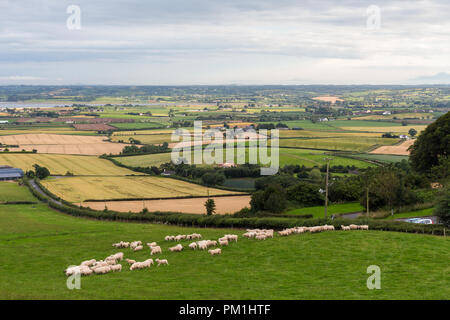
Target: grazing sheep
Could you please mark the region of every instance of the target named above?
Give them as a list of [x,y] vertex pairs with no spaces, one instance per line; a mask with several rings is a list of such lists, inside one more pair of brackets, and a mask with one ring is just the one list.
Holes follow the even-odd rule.
[[157,246],[157,243],[155,242],[150,242],[152,243],[147,243],[147,246],[151,248]]
[[202,250],[206,250],[208,247],[207,242],[206,240],[202,240],[202,241],[197,242],[198,248]]
[[125,259],[128,264],[131,265],[135,263],[136,263],[136,261],[131,259]]
[[148,259],[143,262],[144,266],[144,267],[148,267],[148,268],[152,265],[154,265],[154,263],[153,259],[149,258],[151,259]]
[[238,240],[238,235],[227,235],[224,237],[226,237],[228,241],[233,241],[237,242]]
[[358,226],[354,224],[350,224],[349,226],[351,230],[357,230],[358,228]]
[[208,252],[212,255],[220,255],[221,253],[221,249],[219,248],[215,249],[214,250],[212,249],[208,250]]
[[229,244],[228,240],[224,239],[223,240],[219,240],[220,247],[221,246],[228,246]]
[[341,230],[347,231],[352,229],[348,226],[345,226],[341,225]]
[[153,246],[155,247],[151,247],[151,255],[155,254],[162,253],[161,247],[159,246]]
[[108,263],[104,261],[100,260],[93,264],[92,268],[102,267],[104,266],[108,266]]
[[183,246],[180,244],[179,244],[175,246],[168,249],[172,252],[181,252],[183,250]]
[[111,265],[110,267],[111,271],[119,271],[119,273],[122,269],[122,265],[121,264],[117,264],[115,265]]
[[143,246],[141,245],[138,246],[133,249],[135,252],[138,251],[143,250]]
[[264,240],[266,239],[266,235],[264,234],[259,234],[255,236],[255,239],[258,240]]
[[135,241],[130,243],[130,248],[134,250],[135,248],[142,245],[142,242],[140,241]]
[[359,224],[358,229],[363,230],[369,230],[369,226],[367,225],[360,225]]
[[118,248],[125,248],[129,247],[130,243],[128,242],[119,241],[121,242],[117,243],[116,243],[112,245],[113,247]]
[[197,248],[197,243],[193,242],[191,244],[190,243],[188,247],[194,250]]
[[90,259],[92,260],[87,260],[82,262],[80,265],[81,266],[85,266],[89,267],[95,264],[96,262],[96,260],[94,259]]
[[99,274],[105,274],[111,271],[111,267],[109,266],[101,266],[103,267],[98,267],[94,269],[93,268],[94,273]]
[[160,265],[169,265],[167,259],[158,259],[154,260],[158,263],[158,267]]
[[207,240],[207,245],[208,247],[213,246],[217,246],[217,241],[213,240]]

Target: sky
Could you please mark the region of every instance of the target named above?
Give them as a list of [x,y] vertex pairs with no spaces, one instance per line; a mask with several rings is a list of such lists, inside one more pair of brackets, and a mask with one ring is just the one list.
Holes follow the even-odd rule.
[[450,0],[401,1],[319,0],[127,0],[0,0],[0,85],[32,84],[37,85],[103,84],[108,85],[197,85],[256,84],[427,84],[450,83]]

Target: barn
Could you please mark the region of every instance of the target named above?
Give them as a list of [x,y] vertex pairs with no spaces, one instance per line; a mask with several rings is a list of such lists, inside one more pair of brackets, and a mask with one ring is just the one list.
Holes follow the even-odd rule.
[[0,166],[0,181],[15,180],[22,178],[24,175],[23,169],[13,168],[9,166]]

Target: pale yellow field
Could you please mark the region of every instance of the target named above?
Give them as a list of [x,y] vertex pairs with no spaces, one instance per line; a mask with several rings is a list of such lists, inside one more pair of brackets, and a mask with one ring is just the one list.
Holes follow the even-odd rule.
[[384,133],[391,132],[391,133],[408,134],[409,129],[413,128],[419,132],[423,131],[428,126],[424,125],[410,125],[406,126],[400,126],[378,127],[342,127],[342,129],[347,130],[360,131],[371,132]]
[[47,167],[52,175],[65,175],[68,171],[76,175],[99,175],[112,176],[137,174],[130,170],[116,166],[108,160],[98,158],[94,156],[57,155],[49,154],[16,154],[0,153],[0,165],[8,165],[14,167],[20,168],[25,171],[31,170],[33,165],[37,164],[41,166]]
[[343,101],[345,100],[338,98],[340,97],[330,96],[323,96],[319,97],[315,97],[311,99],[325,102],[331,102],[333,104],[337,101]]
[[0,143],[7,145],[19,145],[19,148],[9,148],[10,151],[19,151],[23,150],[30,151],[34,149],[39,153],[62,154],[87,155],[117,154],[120,153],[127,144],[115,143],[104,140],[107,138],[100,136],[64,135],[54,134],[21,134],[19,135],[14,135],[0,136]]
[[[196,214],[205,214],[205,209],[204,204],[207,198],[191,198],[189,199],[152,200],[138,201],[118,201],[96,202],[83,202],[82,206],[91,208],[95,210],[104,210],[105,206],[110,210],[122,212],[141,212],[145,207],[151,212],[161,211],[162,212],[176,212]],[[234,213],[245,207],[250,207],[251,196],[229,196],[227,197],[210,197],[214,199],[216,206],[216,210],[215,214],[221,214]]]
[[88,200],[129,199],[138,199],[142,198],[159,199],[178,197],[207,196],[209,191],[209,196],[234,194],[238,195],[242,193],[204,187],[198,185],[174,179],[162,177],[146,177],[138,176],[136,177],[73,177],[43,180],[42,184],[56,195],[70,202],[82,202]]
[[70,135],[85,135],[83,136],[96,133],[93,131],[86,131],[80,132],[73,129],[67,128],[53,128],[49,129],[41,128],[34,128],[32,129],[10,129],[0,130],[0,136],[11,135],[35,134],[47,134]]
[[409,155],[410,153],[408,150],[409,147],[414,144],[415,140],[407,140],[399,145],[389,146],[382,146],[370,152],[370,153],[377,154],[382,154],[401,155]]

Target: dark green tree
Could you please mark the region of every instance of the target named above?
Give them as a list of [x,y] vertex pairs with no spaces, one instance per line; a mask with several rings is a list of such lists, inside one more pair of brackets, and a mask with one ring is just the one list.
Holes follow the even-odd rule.
[[439,157],[448,157],[450,150],[450,112],[449,112],[439,118],[433,123],[428,126],[419,136],[414,144],[410,148],[411,153],[410,156],[410,161],[412,166],[416,171],[421,172],[428,173],[431,168],[439,164]]
[[216,205],[214,199],[209,198],[205,203],[206,213],[208,215],[213,215],[215,213],[216,209]]

